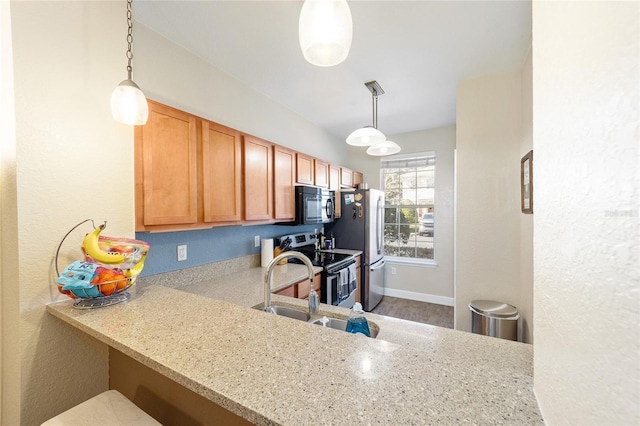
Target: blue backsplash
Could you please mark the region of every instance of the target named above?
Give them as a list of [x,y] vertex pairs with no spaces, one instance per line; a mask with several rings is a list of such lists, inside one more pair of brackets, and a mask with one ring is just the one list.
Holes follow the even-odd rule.
[[[259,235],[261,239],[272,238],[295,233],[312,232],[316,229],[321,230],[321,226],[313,225],[285,226],[281,225],[255,225],[251,226],[238,226],[216,227],[211,229],[160,233],[138,232],[135,238],[150,243],[150,249],[141,276],[148,276],[235,258],[260,253],[260,247],[254,247],[254,236]],[[187,260],[177,262],[177,245],[187,244]]]

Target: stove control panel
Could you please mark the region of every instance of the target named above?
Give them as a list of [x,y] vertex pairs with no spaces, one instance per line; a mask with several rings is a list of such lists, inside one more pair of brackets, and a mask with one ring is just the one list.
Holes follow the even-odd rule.
[[284,241],[286,246],[289,249],[293,249],[305,246],[313,245],[315,246],[318,240],[317,235],[312,233],[300,233],[298,234],[285,235],[278,238],[277,241],[280,246],[282,246]]

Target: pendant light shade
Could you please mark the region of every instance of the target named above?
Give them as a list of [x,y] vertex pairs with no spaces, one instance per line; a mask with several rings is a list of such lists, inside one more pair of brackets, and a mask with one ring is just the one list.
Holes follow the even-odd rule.
[[352,19],[350,9],[346,0],[305,0],[300,13],[299,22],[299,41],[304,58],[310,63],[317,66],[327,67],[336,65],[344,61],[348,55],[352,40]]
[[366,152],[370,155],[375,156],[380,156],[391,155],[400,152],[400,146],[394,142],[387,140],[385,135],[377,129],[377,102],[378,96],[385,93],[376,80],[365,83],[365,86],[372,92],[373,114],[373,126],[368,126],[355,130],[347,137],[346,141],[349,145],[360,146],[369,146]]
[[148,116],[148,104],[146,98],[143,93],[132,80],[128,79],[121,82],[114,90],[111,96],[111,107],[112,115],[115,120],[124,124],[133,125],[143,125],[147,122]]
[[401,151],[400,146],[394,142],[389,140],[386,140],[382,142],[375,145],[370,146],[367,150],[367,154],[374,156],[382,156],[395,154]]
[[377,129],[371,126],[367,126],[353,131],[346,139],[347,144],[355,146],[368,146],[378,144],[384,142],[386,139],[385,135]]
[[114,120],[129,125],[142,125],[146,124],[148,117],[148,104],[146,98],[143,93],[137,85],[132,79],[132,61],[133,57],[132,48],[133,39],[132,32],[132,26],[133,22],[132,15],[132,0],[127,0],[127,22],[128,26],[127,41],[127,50],[126,55],[128,59],[127,68],[128,78],[122,81],[114,90],[111,97],[111,109]]

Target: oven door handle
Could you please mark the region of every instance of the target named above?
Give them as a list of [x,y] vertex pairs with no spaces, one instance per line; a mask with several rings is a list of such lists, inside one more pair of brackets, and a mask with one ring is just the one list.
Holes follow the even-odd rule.
[[326,272],[329,274],[334,274],[343,269],[347,268],[351,265],[356,263],[355,258],[352,257],[339,265],[337,268],[335,264],[332,264],[325,266]]

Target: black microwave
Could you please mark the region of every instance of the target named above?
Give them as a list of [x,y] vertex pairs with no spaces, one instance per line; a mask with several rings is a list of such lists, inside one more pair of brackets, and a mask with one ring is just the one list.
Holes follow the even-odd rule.
[[320,224],[333,222],[335,217],[335,191],[316,187],[306,186],[295,186],[296,213],[296,224]]

